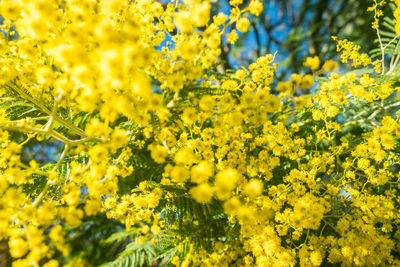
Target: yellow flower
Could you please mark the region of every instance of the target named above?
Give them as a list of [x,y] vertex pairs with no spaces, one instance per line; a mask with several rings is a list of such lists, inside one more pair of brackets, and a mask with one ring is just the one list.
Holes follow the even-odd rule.
[[320,65],[320,60],[318,56],[313,56],[315,57],[307,57],[306,60],[303,65],[306,67],[309,67],[312,71],[313,69],[313,71],[318,69]]
[[164,146],[152,144],[153,145],[149,145],[148,149],[150,150],[151,154],[151,156],[155,162],[160,163],[166,162],[165,161],[165,159],[168,154],[168,151]]
[[333,60],[326,60],[321,69],[322,71],[326,72],[331,71],[335,71],[339,70],[339,66],[338,62],[337,62]]
[[160,227],[157,225],[152,225],[150,230],[151,230],[152,233],[156,234],[156,235],[160,233],[161,231]]
[[132,93],[137,96],[144,97],[148,97],[151,95],[152,91],[152,89],[150,81],[145,75],[139,72],[135,74],[134,74],[133,78],[132,87]]
[[214,109],[215,103],[215,101],[213,97],[209,95],[206,95],[202,97],[199,103],[199,106],[202,110],[207,111],[212,111],[210,110]]
[[28,252],[29,246],[28,242],[21,238],[11,238],[8,243],[9,247],[10,255],[15,258],[19,258],[23,256]]
[[263,191],[263,185],[261,181],[256,179],[252,179],[245,185],[244,189],[246,193],[250,198],[254,198],[260,195]]
[[390,134],[382,134],[380,137],[381,143],[383,147],[387,150],[390,150],[394,148],[395,144],[395,142],[393,136]]
[[238,39],[239,37],[235,29],[232,29],[230,33],[228,34],[227,35],[227,42],[230,44],[235,44],[235,43]]
[[186,181],[189,177],[189,170],[188,170],[182,165],[178,165],[173,167],[172,168],[170,171],[170,175],[171,179],[177,183],[182,183]]
[[229,4],[233,6],[237,6],[243,3],[243,0],[230,0],[229,3]]
[[205,2],[198,3],[192,6],[191,11],[191,18],[194,26],[199,27],[205,26],[208,22],[210,17],[210,12],[211,6],[209,2],[207,1],[203,1]]
[[263,10],[263,3],[261,1],[257,0],[251,0],[248,8],[249,8],[250,13],[254,15],[259,16]]
[[174,256],[171,261],[172,264],[176,266],[178,266],[180,264],[180,260],[178,256]]
[[125,130],[118,128],[114,130],[114,131],[111,135],[110,147],[111,147],[114,152],[116,149],[121,147],[127,144],[128,142],[128,138],[127,133]]
[[253,223],[255,218],[254,215],[253,211],[250,207],[246,206],[242,206],[238,209],[237,213],[237,217],[239,221],[242,225],[251,224]]
[[225,201],[223,205],[224,210],[227,214],[231,215],[235,215],[238,211],[239,208],[241,204],[239,199],[236,196]]
[[237,170],[231,168],[227,168],[227,169],[221,171],[216,175],[215,180],[216,194],[219,199],[223,200],[228,198],[231,192],[236,186],[237,183],[239,179],[239,174]]
[[195,122],[197,118],[197,113],[196,109],[192,108],[186,108],[183,113],[182,116],[182,121],[183,121],[185,125],[189,126],[195,123]]
[[190,193],[195,200],[200,203],[210,203],[213,195],[213,188],[207,183],[203,183],[199,185],[191,188],[190,191]]
[[321,111],[317,109],[314,109],[312,112],[312,116],[313,120],[318,121],[322,119],[323,115]]
[[302,80],[302,76],[298,74],[294,73],[295,74],[292,74],[290,78],[290,82],[291,82],[294,87],[295,85],[295,87],[300,85]]
[[334,117],[338,114],[339,110],[336,106],[332,105],[331,105],[327,108],[326,113],[327,111],[327,116],[330,117]]
[[323,259],[320,252],[318,251],[312,251],[310,254],[310,260],[312,265],[315,266],[320,266],[323,260]]
[[101,202],[97,200],[93,199],[89,200],[87,200],[85,204],[84,211],[85,209],[85,214],[89,216],[95,215],[100,211],[101,207]]
[[214,172],[214,168],[212,164],[206,161],[200,161],[198,165],[193,166],[191,169],[191,181],[198,184],[203,183],[208,181],[208,178],[212,176]]
[[314,82],[314,77],[312,75],[308,74],[304,76],[303,76],[300,84],[302,85],[299,85],[303,88],[309,88],[313,86]]
[[59,265],[58,261],[54,259],[52,260],[51,260],[47,262],[42,266],[44,267],[58,267]]
[[183,33],[188,34],[193,30],[192,20],[191,17],[191,13],[187,11],[182,11],[178,13],[177,13],[174,20],[175,24],[179,30]]
[[193,151],[191,148],[182,148],[178,150],[175,155],[174,158],[175,163],[180,164],[190,164],[192,161],[194,156]]
[[241,32],[247,32],[250,24],[249,20],[246,18],[240,18],[236,23],[236,28]]

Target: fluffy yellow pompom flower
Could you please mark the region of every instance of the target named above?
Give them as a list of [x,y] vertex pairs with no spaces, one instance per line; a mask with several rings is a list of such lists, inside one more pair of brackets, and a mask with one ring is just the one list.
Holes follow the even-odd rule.
[[230,168],[229,168],[219,172],[216,176],[215,180],[216,194],[219,199],[223,200],[228,198],[232,190],[235,188],[239,178],[239,174],[237,170]]
[[191,181],[199,184],[207,181],[209,177],[213,175],[214,169],[212,164],[206,161],[202,161],[197,165],[192,167],[191,172]]
[[325,62],[322,67],[322,71],[326,72],[329,71],[337,71],[339,69],[339,65],[337,61],[332,60],[329,60],[325,61]]
[[247,32],[250,24],[249,20],[246,18],[240,18],[236,23],[236,28],[241,32]]
[[155,162],[160,163],[166,162],[165,161],[165,157],[167,156],[168,152],[168,150],[164,147],[160,145],[149,145],[148,149],[150,150],[151,154],[151,156]]
[[194,187],[190,190],[190,193],[195,200],[200,203],[210,203],[213,195],[213,189],[208,183],[204,183]]
[[250,3],[248,8],[249,8],[250,13],[255,15],[257,16],[261,15],[260,14],[263,10],[263,3],[261,1],[257,0],[252,0]]
[[233,197],[224,202],[223,207],[225,212],[230,215],[235,215],[237,212],[241,204],[239,199],[237,197]]
[[192,108],[186,108],[183,113],[182,116],[182,120],[185,125],[188,126],[192,125],[196,121],[197,115],[196,109]]
[[315,70],[319,68],[320,64],[320,60],[318,56],[313,56],[315,57],[307,57],[305,63],[304,61],[304,66],[307,67],[308,67],[312,70]]
[[312,75],[308,74],[304,76],[301,81],[301,87],[305,89],[308,88],[312,87],[314,83],[314,77]]
[[186,11],[182,11],[182,12],[177,13],[175,17],[175,24],[180,31],[187,34],[191,32],[193,29],[192,21],[191,17],[191,13]]
[[205,1],[204,2],[193,5],[191,9],[191,16],[194,26],[199,27],[205,26],[208,22],[210,17],[210,12],[211,6],[209,2]]
[[181,148],[175,155],[174,159],[175,163],[180,164],[185,164],[190,163],[193,158],[193,153],[192,149],[188,148]]
[[229,44],[233,44],[237,41],[239,37],[236,31],[237,30],[233,30],[228,34],[227,35],[227,41]]
[[209,95],[206,95],[202,97],[199,103],[200,108],[205,111],[210,111],[214,108],[215,104],[215,101],[213,97]]
[[139,73],[135,75],[134,78],[132,85],[132,93],[135,95],[142,97],[148,97],[152,93],[152,89],[150,81],[144,74]]
[[189,171],[182,165],[178,165],[171,168],[170,175],[172,180],[178,183],[182,183],[186,181],[189,177]]
[[244,189],[246,193],[250,198],[254,198],[258,196],[262,193],[263,189],[263,185],[261,181],[256,179],[252,179],[245,185]]
[[10,2],[2,1],[0,4],[0,12],[2,15],[2,17],[8,20],[14,20],[20,17],[21,9],[21,8],[18,4],[14,2]]
[[12,257],[17,258],[21,257],[27,253],[28,249],[28,243],[24,240],[21,238],[13,238],[9,240],[9,243],[10,253]]

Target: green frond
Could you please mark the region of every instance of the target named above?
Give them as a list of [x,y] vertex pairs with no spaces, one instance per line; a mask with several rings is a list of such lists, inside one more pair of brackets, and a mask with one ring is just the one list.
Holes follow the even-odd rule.
[[6,89],[9,96],[13,96],[19,99],[23,99],[33,104],[37,107],[38,107],[44,112],[49,114],[51,112],[51,108],[48,107],[46,101],[39,96],[40,99],[36,99],[35,96],[32,96],[29,91],[25,89],[25,88],[18,85],[17,81],[14,80],[2,86]]
[[[374,44],[379,47],[374,49],[369,52],[373,58],[382,56],[382,48],[384,48],[384,55],[390,55],[394,56],[400,54],[400,37],[396,34],[394,21],[391,18],[385,17],[381,23],[379,31],[380,37],[380,41],[378,37],[374,40]],[[391,6],[392,10],[394,8]]]
[[169,260],[175,255],[177,248],[170,242],[170,239],[165,239],[163,240],[159,240],[155,243],[150,241],[147,241],[142,244],[137,244],[134,242],[128,244],[126,248],[120,255],[116,260],[104,264],[100,267],[135,267],[152,266],[152,263],[156,261],[159,266],[168,266]]
[[207,250],[211,248],[211,244],[212,240],[216,240],[221,237],[226,236],[226,229],[225,229],[227,218],[220,204],[216,202],[213,202],[209,204],[202,204],[197,202],[191,198],[186,196],[178,196],[170,200],[161,200],[159,207],[159,211],[162,215],[162,218],[167,220],[171,224],[177,225],[177,234],[186,236],[191,243],[196,247],[199,247]]
[[101,242],[105,243],[103,244],[110,244],[116,242],[121,242],[128,239],[132,239],[137,236],[136,232],[137,228],[136,227],[132,227],[130,230],[126,230],[119,232],[114,233],[109,237]]
[[150,152],[146,149],[139,149],[133,146],[131,147],[132,155],[128,162],[129,164],[133,166],[134,170],[132,174],[126,177],[119,179],[119,185],[120,193],[123,194],[129,193],[132,188],[136,188],[140,182],[145,181],[154,181],[158,182],[161,181],[163,171],[164,167],[154,162],[150,155]]
[[7,97],[0,100],[4,100],[0,103],[0,109],[4,109],[7,116],[10,120],[16,120],[21,119],[27,117],[34,117],[40,115],[40,111],[31,103],[25,100],[12,97]]

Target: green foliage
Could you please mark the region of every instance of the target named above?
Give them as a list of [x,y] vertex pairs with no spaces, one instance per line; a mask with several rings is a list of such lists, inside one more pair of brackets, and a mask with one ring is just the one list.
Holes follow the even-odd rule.
[[128,244],[124,251],[120,254],[116,260],[101,265],[101,267],[121,267],[130,266],[134,267],[151,266],[155,263],[159,266],[173,266],[169,262],[170,260],[175,254],[177,250],[173,243],[169,243],[169,239],[160,240],[158,237],[157,242],[146,241],[146,242],[142,244],[138,244],[132,243]]

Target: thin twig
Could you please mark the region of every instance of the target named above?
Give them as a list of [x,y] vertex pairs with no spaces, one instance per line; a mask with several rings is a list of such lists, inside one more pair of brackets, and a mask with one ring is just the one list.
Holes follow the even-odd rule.
[[[396,45],[395,49],[392,55],[390,63],[390,68],[387,74],[391,74],[396,66],[398,59],[395,64],[395,61],[394,63],[395,57],[395,55],[399,52],[397,52],[400,46],[400,41],[398,41]],[[396,60],[398,57],[397,55]]]
[[384,49],[383,45],[379,31],[379,29],[377,29],[377,34],[381,50],[382,56],[382,60],[381,58],[382,64],[381,62],[382,66],[382,70],[381,74],[383,75],[385,73],[384,58],[385,54],[384,53],[385,47]]
[[396,102],[387,106],[384,107],[384,109],[391,109],[389,108],[400,106],[400,101],[398,102]]
[[385,45],[383,49],[386,49],[391,43],[397,39],[398,35],[396,35],[390,42]]
[[103,139],[95,137],[87,137],[75,140],[72,140],[55,131],[51,129],[48,130],[44,129],[31,127],[16,125],[8,125],[4,123],[0,123],[0,128],[5,130],[16,131],[24,132],[28,133],[32,132],[37,133],[42,133],[47,134],[54,138],[55,139],[60,141],[72,147],[73,146],[87,142],[101,142],[104,140]]

